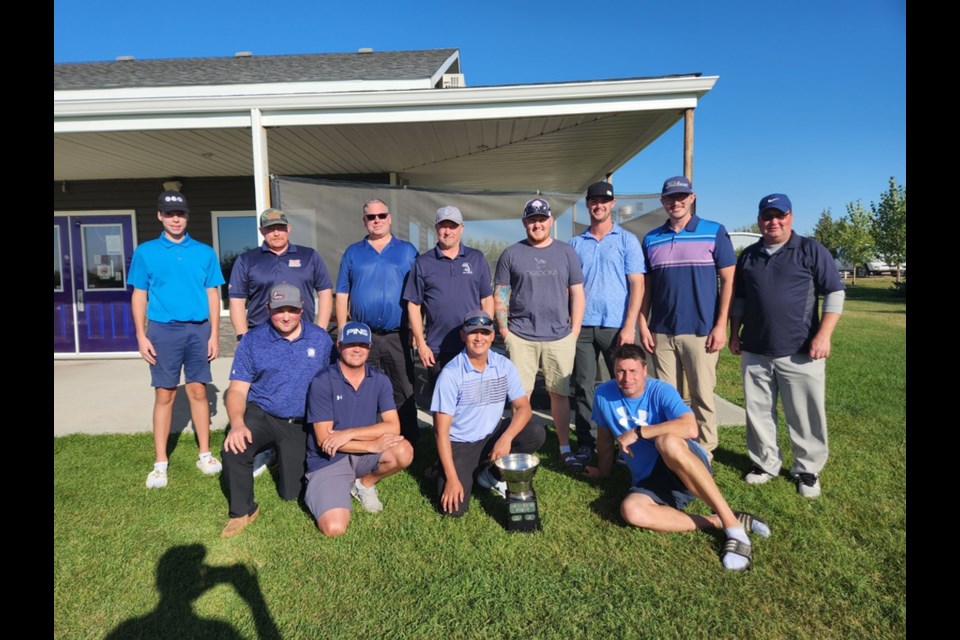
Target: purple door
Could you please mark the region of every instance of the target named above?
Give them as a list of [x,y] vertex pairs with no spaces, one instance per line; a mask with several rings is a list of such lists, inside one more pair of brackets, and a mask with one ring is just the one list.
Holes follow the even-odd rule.
[[55,352],[96,353],[137,351],[136,335],[130,305],[131,289],[127,284],[127,274],[133,251],[132,214],[115,215],[78,215],[55,218],[55,245],[59,242],[63,262],[60,291],[58,292],[55,272]]

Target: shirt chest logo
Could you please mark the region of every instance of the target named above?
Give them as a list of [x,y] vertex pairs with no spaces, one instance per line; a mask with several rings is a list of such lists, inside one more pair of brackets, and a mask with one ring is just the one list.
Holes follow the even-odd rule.
[[339,394],[337,394],[335,399],[337,400],[335,401],[339,401],[343,399],[343,396]]
[[471,266],[470,264],[465,262],[461,264],[462,268],[462,274],[465,275],[473,275],[473,271]]
[[[647,417],[647,411],[639,409],[636,417],[628,415],[626,407],[620,406],[622,407],[616,407],[615,412],[617,416],[617,422],[625,430],[629,430],[638,426],[648,426]],[[631,426],[631,421],[634,424]]]
[[310,358],[315,358],[316,356],[316,352],[315,348],[311,347],[309,347],[306,352],[307,357]]
[[301,261],[298,259],[292,259],[288,261],[288,266],[292,268],[297,268],[301,266]]

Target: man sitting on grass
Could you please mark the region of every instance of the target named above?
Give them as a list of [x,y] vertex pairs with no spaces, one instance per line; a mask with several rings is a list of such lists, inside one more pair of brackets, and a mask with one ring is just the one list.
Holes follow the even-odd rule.
[[[614,353],[614,379],[599,385],[595,393],[592,418],[598,426],[597,443],[598,467],[587,467],[585,473],[594,479],[608,476],[613,458],[612,440],[615,436],[631,472],[631,489],[621,504],[621,515],[629,525],[662,532],[671,532],[723,528],[728,539],[722,550],[722,563],[729,570],[744,570],[750,568],[752,552],[748,531],[768,538],[770,527],[758,517],[731,510],[715,483],[706,453],[696,442],[698,428],[694,415],[674,388],[659,380],[646,378],[645,352],[636,344],[623,344]],[[698,496],[714,510],[710,516],[687,515],[682,509]]]
[[414,454],[412,445],[400,435],[400,422],[389,377],[367,363],[372,343],[372,332],[366,324],[353,321],[343,325],[338,343],[340,361],[323,371],[311,382],[307,397],[307,420],[314,427],[308,437],[306,460],[307,467],[305,501],[323,534],[331,538],[347,532],[351,515],[351,496],[357,499],[367,512],[380,512],[383,508],[375,484],[410,465]]

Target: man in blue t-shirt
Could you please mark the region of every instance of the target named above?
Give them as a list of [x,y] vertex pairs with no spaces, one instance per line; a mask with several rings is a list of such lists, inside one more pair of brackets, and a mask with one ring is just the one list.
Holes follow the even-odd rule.
[[669,218],[663,224],[647,233],[642,242],[646,268],[644,294],[639,327],[642,344],[652,355],[656,377],[677,388],[684,379],[689,383],[690,404],[698,424],[698,442],[710,457],[717,446],[717,419],[714,392],[719,354],[725,345],[728,314],[733,293],[733,280],[736,257],[729,235],[723,225],[697,216],[693,211],[696,195],[689,180],[682,175],[667,179],[662,185],[661,203]]
[[373,332],[373,341],[368,362],[382,370],[390,379],[399,416],[402,435],[415,446],[419,437],[419,425],[414,393],[414,367],[410,345],[409,324],[401,297],[405,282],[418,253],[413,244],[397,238],[391,234],[392,215],[384,201],[374,197],[363,205],[361,220],[367,231],[365,238],[348,246],[341,259],[336,285],[336,314],[338,329],[344,327],[348,319],[365,323]]
[[312,426],[307,441],[305,502],[324,536],[333,537],[345,534],[350,522],[352,505],[351,496],[359,501],[364,510],[375,513],[383,510],[376,485],[379,481],[408,467],[413,459],[413,447],[400,433],[400,424],[389,379],[379,370],[367,363],[372,343],[372,331],[362,322],[347,322],[342,328],[338,341],[339,361],[322,372],[311,382],[307,396],[307,420]]
[[[513,453],[533,453],[542,446],[546,436],[543,427],[530,421],[532,414],[528,397],[515,367],[508,359],[490,350],[494,337],[494,322],[486,311],[478,309],[465,314],[459,334],[466,347],[444,367],[438,378],[431,403],[434,421],[439,461],[437,465],[437,491],[441,512],[458,518],[468,512],[474,479],[484,488],[496,490],[502,496],[506,497],[506,484],[492,462],[498,458]],[[511,402],[512,416],[509,421],[502,418],[506,401]]]
[[[747,533],[756,533],[764,538],[770,535],[770,527],[757,516],[732,511],[717,487],[705,452],[695,441],[698,431],[693,414],[673,387],[659,380],[647,378],[646,354],[640,345],[627,344],[618,348],[614,355],[614,379],[598,385],[594,399],[593,418],[598,426],[597,445],[598,467],[586,467],[589,477],[600,478],[609,474],[613,458],[613,439],[617,442],[631,472],[631,489],[621,504],[621,516],[632,526],[663,532],[724,529],[727,539],[721,558],[726,569],[745,570],[751,565],[752,547]],[[682,510],[698,496],[712,508],[714,513],[704,516],[687,514]]]
[[210,362],[219,355],[219,321],[220,301],[218,289],[224,280],[217,258],[212,248],[191,238],[187,232],[189,208],[185,198],[180,192],[167,190],[158,196],[157,217],[163,227],[160,238],[140,244],[134,253],[129,274],[129,283],[133,288],[131,307],[140,355],[150,364],[151,383],[155,390],[153,425],[155,463],[145,482],[148,488],[166,487],[168,479],[167,442],[171,428],[173,404],[182,369],[191,416],[200,452],[197,466],[206,475],[216,475],[223,466],[209,451],[210,413],[206,384],[212,380]]
[[305,410],[307,389],[312,379],[329,364],[332,342],[327,332],[302,318],[304,306],[299,289],[290,283],[272,287],[267,305],[270,322],[251,329],[237,347],[225,400],[230,426],[223,445],[222,455],[227,486],[230,518],[221,535],[225,538],[236,536],[259,515],[259,508],[254,499],[252,470],[255,452],[268,444],[276,448],[278,460],[278,492],[285,501],[297,498],[301,490],[306,450]]

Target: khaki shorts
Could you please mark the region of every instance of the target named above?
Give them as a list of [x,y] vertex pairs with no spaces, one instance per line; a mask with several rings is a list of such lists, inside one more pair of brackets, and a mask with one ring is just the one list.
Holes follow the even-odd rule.
[[528,395],[532,392],[538,370],[542,371],[548,392],[565,396],[569,394],[570,382],[575,356],[577,338],[572,332],[560,340],[538,342],[526,340],[511,332],[505,341],[510,359],[517,368],[522,383]]

